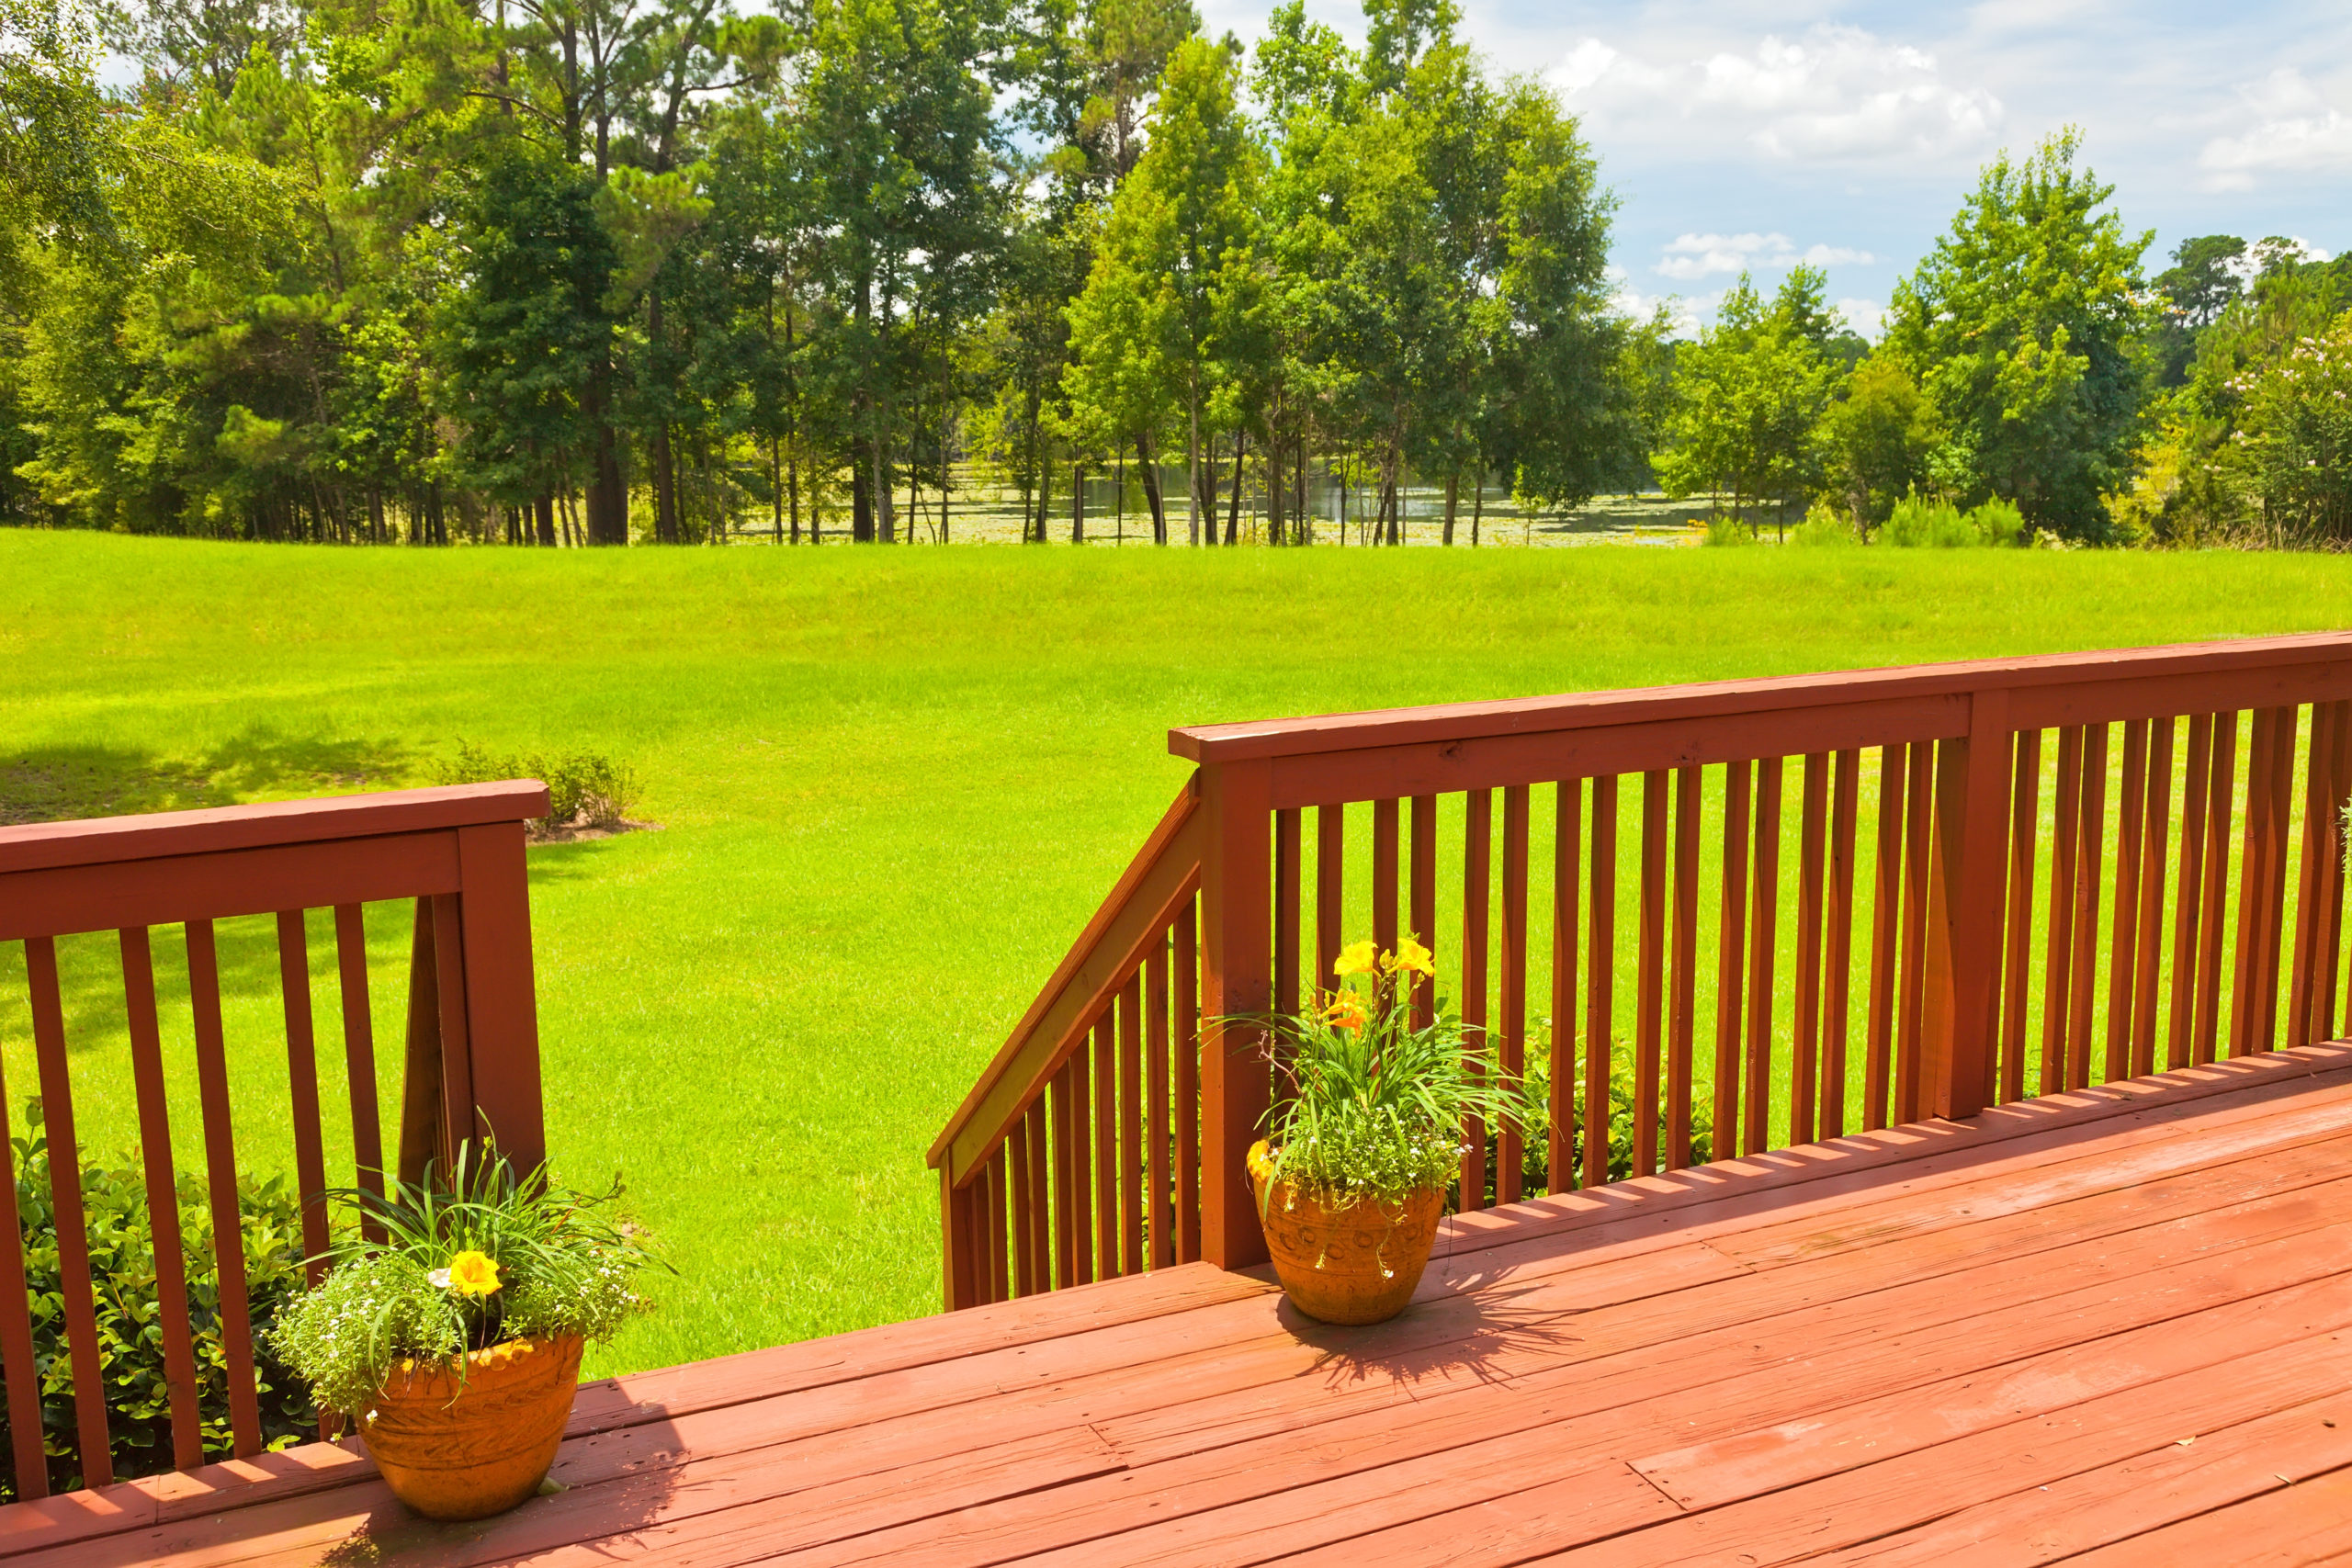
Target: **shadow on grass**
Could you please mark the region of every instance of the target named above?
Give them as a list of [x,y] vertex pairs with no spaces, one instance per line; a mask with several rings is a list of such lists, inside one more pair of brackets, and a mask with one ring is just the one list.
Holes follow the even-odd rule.
[[0,826],[231,805],[260,795],[346,794],[387,787],[404,782],[415,761],[410,750],[391,743],[291,737],[255,725],[204,752],[168,758],[142,749],[91,745],[0,750]]

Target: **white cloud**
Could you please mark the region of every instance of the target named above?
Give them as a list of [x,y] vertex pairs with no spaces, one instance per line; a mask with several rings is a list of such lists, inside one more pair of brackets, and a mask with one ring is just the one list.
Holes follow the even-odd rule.
[[1874,341],[1883,336],[1887,311],[1885,306],[1874,300],[1852,298],[1838,299],[1836,306],[1837,312],[1850,329],[1863,337]]
[[1686,232],[1668,243],[1655,271],[1676,280],[1693,280],[1712,276],[1791,267],[1800,263],[1821,267],[1841,265],[1869,265],[1876,259],[1869,251],[1816,243],[1800,253],[1786,234],[1746,232],[1732,235]]
[[2198,160],[2210,186],[2220,189],[2252,189],[2257,174],[2352,171],[2352,119],[2296,68],[2281,68],[2241,90],[2237,133],[2214,136],[2204,144]]
[[1983,87],[1947,82],[1934,55],[1851,27],[1816,26],[1793,42],[1771,34],[1750,45],[1702,54],[1636,54],[1588,36],[1572,47],[1551,75],[1571,107],[1600,125],[1643,137],[1652,144],[1700,142],[1720,152],[1725,141],[1743,142],[1772,160],[1858,163],[1905,161],[1982,152],[1991,145],[2004,113],[2000,100]]

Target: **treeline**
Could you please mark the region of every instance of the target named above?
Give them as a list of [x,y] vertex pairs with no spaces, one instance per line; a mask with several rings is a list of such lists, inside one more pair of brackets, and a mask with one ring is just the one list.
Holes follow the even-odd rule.
[[[1289,6],[1252,46],[1203,37],[1188,0],[788,0],[776,14],[735,15],[719,0],[152,0],[87,16],[64,0],[0,0],[9,38],[0,195],[12,207],[0,293],[0,508],[11,521],[286,540],[692,541],[753,525],[782,538],[908,538],[976,472],[1016,491],[1034,537],[1058,521],[1090,473],[1139,469],[1156,537],[1234,542],[1246,483],[1275,542],[1301,537],[1312,468],[1369,489],[1384,536],[1399,537],[1404,476],[1501,481],[1550,504],[1643,482],[1659,333],[1611,311],[1605,280],[1610,205],[1571,119],[1540,85],[1488,74],[1461,40],[1451,0],[1368,0],[1361,51]],[[102,47],[138,62],[136,91],[106,94],[92,73]]]
[[2352,257],[2316,262],[2294,240],[2188,239],[2153,279],[2142,271],[2153,233],[2130,233],[2109,205],[2114,190],[2075,165],[2077,138],[2070,130],[2016,161],[2005,154],[1987,166],[1946,233],[1895,291],[1882,341],[1873,347],[1843,328],[1824,304],[1822,274],[1797,266],[1769,299],[1743,276],[1696,343],[1676,344],[1657,473],[1670,494],[1713,494],[1727,520],[1783,532],[1792,524],[1874,536],[1907,500],[1910,516],[1992,505],[2022,514],[2022,542],[2179,545],[2343,546],[2352,531]]

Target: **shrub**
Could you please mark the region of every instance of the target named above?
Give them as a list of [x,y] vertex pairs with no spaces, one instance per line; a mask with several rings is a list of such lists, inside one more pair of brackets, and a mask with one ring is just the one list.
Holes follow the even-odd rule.
[[548,785],[551,801],[548,815],[532,822],[535,836],[571,827],[613,828],[621,825],[637,797],[637,782],[632,769],[603,753],[582,751],[556,753],[504,753],[460,741],[455,757],[438,763],[435,782],[446,784],[484,783],[514,778],[537,778]]
[[1860,541],[1853,524],[1826,501],[1815,501],[1806,516],[1790,535],[1791,543],[1796,546],[1834,547],[1857,544]]
[[1967,521],[1975,529],[1982,543],[1988,546],[2015,547],[2020,544],[2027,532],[2025,520],[2019,509],[2011,502],[1996,497],[1972,510],[1967,515]]
[[1954,548],[1974,546],[1981,541],[1976,530],[1955,506],[1948,501],[1925,499],[1913,493],[1897,502],[1879,536],[1882,543],[1901,547]]
[[1704,543],[1708,547],[1736,547],[1752,546],[1758,542],[1754,529],[1734,514],[1717,513],[1709,519]]
[[[1522,1134],[1521,1190],[1531,1195],[1545,1191],[1549,1182],[1550,1090],[1549,1052],[1536,1052],[1531,1043],[1532,1061],[1527,1071],[1527,1089],[1532,1106]],[[1609,1179],[1615,1182],[1634,1177],[1632,1145],[1636,1093],[1631,1064],[1612,1059],[1610,1089]],[[1713,1158],[1711,1101],[1703,1097],[1694,1097],[1691,1128],[1692,1163],[1705,1164]],[[1569,1140],[1571,1165],[1581,1171],[1584,1147],[1583,1089],[1579,1078],[1570,1096],[1576,1120]],[[1487,1134],[1489,1202],[1495,1200],[1493,1179],[1499,1145],[1497,1129],[1489,1124]],[[1663,1152],[1664,1105],[1660,1105],[1660,1147]]]
[[[128,1153],[114,1167],[85,1165],[82,1182],[114,1472],[119,1480],[173,1469],[170,1410],[155,1265],[143,1174]],[[39,1100],[25,1111],[26,1135],[15,1140],[17,1205],[24,1230],[35,1356],[41,1371],[44,1448],[52,1494],[82,1485],[71,1358],[67,1347],[50,1160]],[[263,1441],[278,1449],[314,1436],[318,1418],[307,1393],[269,1350],[269,1325],[301,1286],[300,1204],[279,1178],[241,1177],[239,1194]],[[184,1173],[175,1184],[206,1459],[229,1458],[232,1444],[209,1195],[200,1178]],[[13,1454],[5,1409],[0,1409],[0,1466]],[[0,1483],[0,1497],[14,1501],[18,1494],[12,1468]]]

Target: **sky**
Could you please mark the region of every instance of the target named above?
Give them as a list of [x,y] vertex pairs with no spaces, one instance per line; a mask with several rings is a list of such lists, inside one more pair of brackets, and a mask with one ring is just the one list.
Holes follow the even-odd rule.
[[[1618,203],[1614,252],[1622,302],[1642,313],[1669,297],[1685,333],[1702,323],[1743,266],[1768,290],[1798,261],[1819,264],[1850,324],[1872,336],[1894,286],[1944,231],[1984,163],[2005,148],[2021,154],[2068,123],[2084,131],[2082,161],[2116,187],[2114,205],[2131,231],[2155,231],[2146,266],[2152,276],[2184,237],[2214,233],[2292,236],[2323,256],[2352,246],[2352,4],[2287,0],[2123,5],[2106,0],[1989,0],[1968,6],[1840,4],[1736,0],[1542,4],[1539,0],[1463,0],[1465,33],[1495,72],[1543,78],[1577,116]],[[1198,0],[1207,29],[1256,40],[1269,7],[1262,0]],[[1363,23],[1352,0],[1307,0],[1308,14],[1360,41]]]

